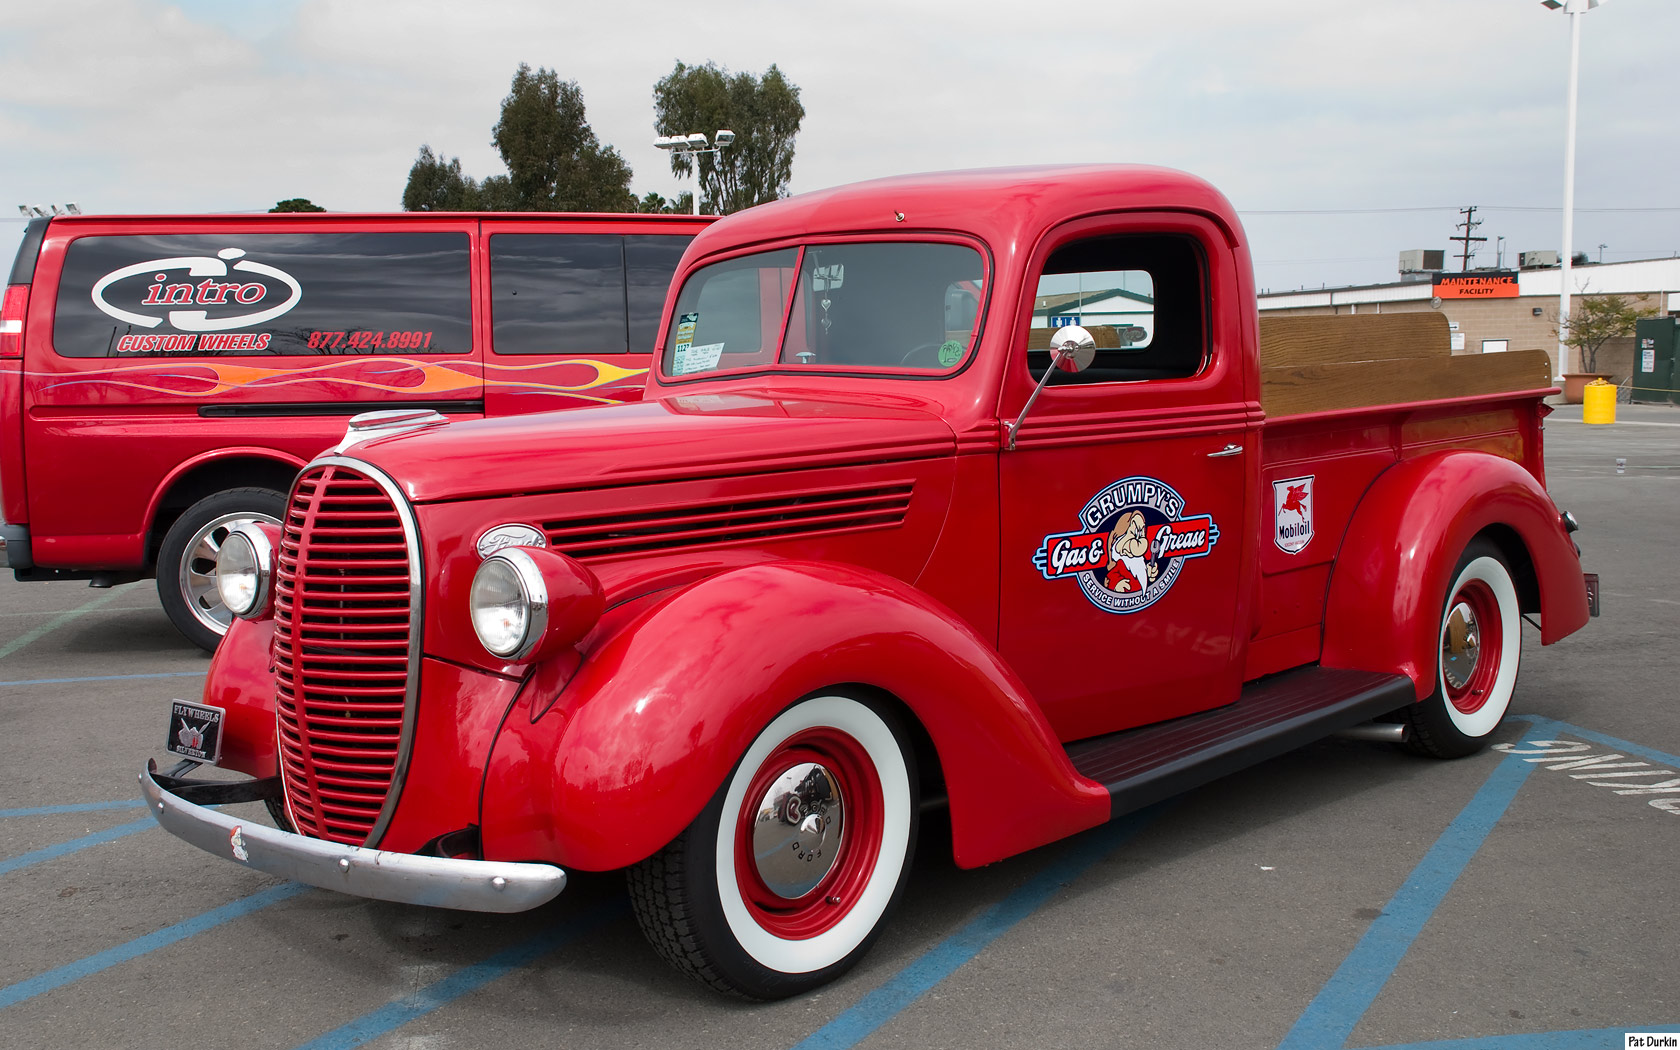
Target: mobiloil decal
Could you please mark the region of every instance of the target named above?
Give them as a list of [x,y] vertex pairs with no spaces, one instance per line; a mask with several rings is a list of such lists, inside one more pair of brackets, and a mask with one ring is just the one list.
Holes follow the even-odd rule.
[[1184,500],[1173,488],[1158,479],[1136,476],[1116,481],[1097,494],[1080,511],[1081,530],[1047,535],[1032,559],[1046,580],[1074,578],[1089,601],[1107,613],[1126,614],[1145,609],[1163,597],[1180,575],[1187,561],[1210,553],[1220,534],[1210,515],[1184,515]]
[[[185,333],[216,333],[263,324],[290,311],[303,298],[300,284],[291,275],[276,267],[246,259],[244,249],[229,246],[213,256],[184,256],[144,261],[117,269],[100,278],[91,289],[92,302],[100,311],[127,324],[152,330],[167,321],[174,330]],[[118,344],[118,352],[264,349],[269,339],[266,334],[231,336],[127,335]],[[287,294],[283,302],[274,303],[279,294]]]
[[1298,553],[1306,547],[1314,535],[1313,493],[1314,475],[1274,481],[1274,542],[1279,549],[1291,554]]

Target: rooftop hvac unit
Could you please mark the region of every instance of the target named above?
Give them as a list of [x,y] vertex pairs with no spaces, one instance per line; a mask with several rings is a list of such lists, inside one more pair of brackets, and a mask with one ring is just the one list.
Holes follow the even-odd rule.
[[1526,269],[1557,267],[1560,263],[1560,256],[1558,251],[1552,250],[1540,250],[1523,252],[1519,253],[1519,269]]
[[1399,273],[1439,272],[1444,269],[1444,250],[1425,250],[1419,249],[1399,252]]

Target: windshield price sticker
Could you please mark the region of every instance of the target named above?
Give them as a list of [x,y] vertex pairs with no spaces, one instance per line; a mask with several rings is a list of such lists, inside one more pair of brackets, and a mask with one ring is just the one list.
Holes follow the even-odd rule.
[[674,374],[681,375],[706,371],[716,368],[720,360],[725,344],[721,342],[696,346],[679,345],[675,352]]

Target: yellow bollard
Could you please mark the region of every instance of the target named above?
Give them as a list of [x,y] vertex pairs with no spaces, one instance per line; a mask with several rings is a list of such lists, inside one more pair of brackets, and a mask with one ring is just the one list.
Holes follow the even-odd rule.
[[1615,423],[1617,386],[1601,378],[1588,383],[1583,389],[1583,423],[1597,425]]

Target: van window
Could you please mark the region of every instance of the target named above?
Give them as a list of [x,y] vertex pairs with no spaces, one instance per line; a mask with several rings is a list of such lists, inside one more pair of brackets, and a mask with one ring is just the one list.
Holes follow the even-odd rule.
[[499,233],[490,236],[493,349],[497,354],[619,354],[627,351],[652,352],[666,290],[691,237]]
[[1188,377],[1200,372],[1204,360],[1206,303],[1201,255],[1192,239],[1178,236],[1123,235],[1095,237],[1067,244],[1052,253],[1038,279],[1026,352],[1031,375],[1036,381],[1050,365],[1050,341],[1056,327],[1079,325],[1092,334],[1098,350],[1092,367],[1081,373],[1056,372],[1049,385],[1119,382]]
[[413,354],[456,354],[472,352],[468,234],[462,232],[418,232],[91,236],[73,240],[66,253],[53,332],[54,350],[64,357],[125,357]]

